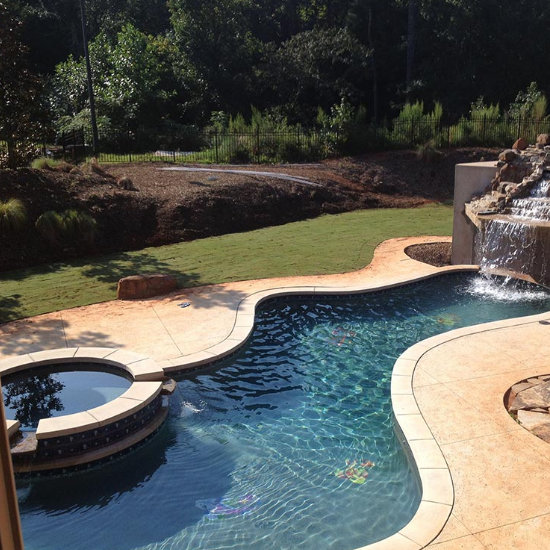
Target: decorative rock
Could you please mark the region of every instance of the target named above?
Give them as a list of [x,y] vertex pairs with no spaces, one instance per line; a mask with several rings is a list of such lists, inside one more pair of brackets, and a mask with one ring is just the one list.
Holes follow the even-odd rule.
[[535,428],[546,425],[550,426],[550,414],[523,410],[519,410],[517,416],[520,424],[527,429],[531,431]]
[[542,425],[532,429],[531,431],[533,434],[542,439],[548,443],[550,443],[550,423],[548,424]]
[[508,410],[511,410],[511,406],[515,399],[518,394],[523,391],[530,388],[538,382],[533,383],[527,382],[521,382],[513,385],[508,392],[506,400],[505,405]]
[[135,190],[137,190],[133,184],[132,180],[127,176],[123,176],[117,180],[117,185],[121,188],[125,190],[137,191]]
[[523,409],[546,408],[550,402],[550,382],[545,382],[524,390],[517,394],[509,410],[513,412]]
[[499,160],[506,162],[506,163],[511,162],[516,159],[518,155],[517,154],[514,150],[510,149],[506,149],[499,154]]
[[176,381],[170,378],[167,378],[163,383],[162,389],[161,392],[163,395],[169,395],[173,394],[176,389],[177,385]]
[[520,137],[514,144],[513,143],[512,149],[519,150],[523,150],[527,149],[528,145],[528,143],[525,139]]
[[178,283],[176,278],[170,275],[156,274],[151,275],[138,275],[125,277],[119,280],[117,288],[117,299],[134,299],[147,298],[159,295],[167,294],[178,288]]
[[539,134],[536,141],[537,147],[540,145],[539,149],[540,148],[544,148],[546,146],[550,146],[550,134]]

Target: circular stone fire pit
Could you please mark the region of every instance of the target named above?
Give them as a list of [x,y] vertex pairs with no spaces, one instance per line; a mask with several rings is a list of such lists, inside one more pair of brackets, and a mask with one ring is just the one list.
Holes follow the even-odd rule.
[[549,443],[550,443],[550,374],[546,374],[526,379],[514,384],[507,392],[504,399],[505,406],[509,412],[516,420],[521,425],[526,429],[538,437]]

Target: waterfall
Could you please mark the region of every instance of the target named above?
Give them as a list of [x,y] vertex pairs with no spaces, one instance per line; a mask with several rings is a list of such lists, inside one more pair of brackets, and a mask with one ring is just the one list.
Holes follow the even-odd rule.
[[482,273],[508,274],[533,280],[546,285],[550,284],[547,274],[547,256],[550,257],[550,199],[548,195],[550,188],[550,176],[546,175],[532,187],[529,197],[513,199],[508,207],[501,214],[483,219],[480,231],[477,236],[476,249],[476,260],[480,267]]

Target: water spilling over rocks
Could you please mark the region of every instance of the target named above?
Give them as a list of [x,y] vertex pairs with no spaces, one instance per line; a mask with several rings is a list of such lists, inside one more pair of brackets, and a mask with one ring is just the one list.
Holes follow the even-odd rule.
[[538,136],[536,145],[528,146],[524,140],[519,140],[514,144],[515,148],[503,151],[499,156],[498,171],[484,195],[473,197],[471,201],[465,205],[465,214],[477,228],[475,255],[475,260],[484,272],[511,275],[549,286],[550,280],[550,135],[542,134]]

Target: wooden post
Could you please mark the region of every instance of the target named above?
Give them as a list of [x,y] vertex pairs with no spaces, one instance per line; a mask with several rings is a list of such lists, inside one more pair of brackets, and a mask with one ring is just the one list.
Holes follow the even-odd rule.
[[[3,550],[24,550],[19,514],[11,457],[4,410],[3,400],[0,400],[0,548]],[[1,395],[1,385],[0,387],[0,397]]]

